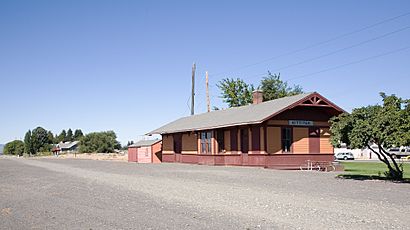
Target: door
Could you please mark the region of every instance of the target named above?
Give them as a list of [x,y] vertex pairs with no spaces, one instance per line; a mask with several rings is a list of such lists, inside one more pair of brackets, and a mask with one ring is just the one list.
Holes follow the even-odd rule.
[[248,153],[249,147],[249,138],[248,129],[246,128],[244,128],[240,130],[241,140],[241,152],[244,153]]
[[260,127],[258,126],[253,126],[252,129],[252,146],[251,150],[254,151],[260,151],[261,147],[260,149]]
[[174,140],[174,152],[179,154],[180,153],[182,152],[182,135],[180,134],[174,134],[173,138]]
[[151,147],[142,147],[138,148],[138,153],[137,155],[138,159],[138,163],[149,163],[153,162],[151,160],[151,150],[150,152]]
[[309,130],[309,153],[320,153],[320,128],[316,127],[310,127]]
[[232,128],[230,131],[230,139],[231,147],[231,151],[234,152],[238,151],[238,136],[237,138],[238,133],[238,129],[236,128]]

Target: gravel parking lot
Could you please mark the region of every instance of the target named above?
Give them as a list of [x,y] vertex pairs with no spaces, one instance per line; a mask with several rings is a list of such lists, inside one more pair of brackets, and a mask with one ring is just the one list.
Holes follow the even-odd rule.
[[376,181],[360,181],[336,179],[334,173],[268,170],[260,168],[203,166],[183,164],[140,164],[121,162],[69,159],[34,159],[0,158],[0,229],[353,229],[410,229],[410,184],[404,184]]

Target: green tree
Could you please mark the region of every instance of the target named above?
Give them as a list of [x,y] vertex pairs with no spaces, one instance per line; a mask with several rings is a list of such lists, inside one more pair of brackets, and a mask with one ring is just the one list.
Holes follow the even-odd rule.
[[85,153],[107,153],[114,152],[115,149],[121,149],[121,145],[116,139],[117,137],[114,131],[107,131],[103,132],[95,132],[87,134],[80,140],[80,152]]
[[35,153],[32,145],[31,138],[31,134],[32,136],[31,130],[28,130],[25,135],[24,140],[24,152],[27,154],[31,155]]
[[24,146],[24,142],[20,140],[15,140],[10,142],[6,144],[5,143],[4,150],[4,154],[9,155],[17,155],[22,156],[24,152],[25,147]]
[[[392,154],[387,149],[393,146],[406,146],[410,144],[410,113],[409,100],[404,100],[394,95],[387,96],[383,93],[380,94],[383,100],[383,104],[358,108],[353,110],[351,114],[345,113],[331,119],[331,132],[332,134],[331,141],[334,146],[338,146],[343,143],[352,148],[367,148],[377,155],[379,160],[386,164],[388,171],[385,173],[387,177],[396,180],[403,180],[403,170],[402,165],[398,164]],[[376,144],[378,147],[378,151],[371,148],[371,144]]]
[[38,152],[43,152],[50,151],[51,147],[49,143],[48,133],[45,129],[41,127],[36,127],[32,132],[31,139],[31,143],[33,150],[35,154]]
[[67,132],[66,139],[65,141],[71,141],[69,142],[73,141],[73,133],[70,127]]
[[76,129],[74,133],[73,139],[76,141],[78,141],[84,136],[82,130],[80,129]]
[[52,132],[50,131],[47,132],[48,138],[48,142],[49,144],[53,144],[57,142],[56,141]]
[[65,142],[67,138],[67,134],[65,129],[64,128],[58,136],[57,141],[60,142]]
[[280,79],[280,73],[278,74],[272,74],[268,71],[268,76],[263,78],[261,81],[260,89],[263,91],[263,97],[264,101],[267,101],[289,96],[295,95],[303,93],[303,92],[302,88],[298,85],[292,86],[294,87],[289,87],[287,82]]
[[134,141],[130,140],[132,141],[128,141],[126,147],[127,147],[134,144]]
[[217,85],[217,86],[221,91],[221,97],[225,103],[227,103],[229,107],[236,107],[251,104],[252,102],[252,92],[254,91],[254,87],[252,84],[250,85],[246,83],[241,79],[225,78],[220,81]]

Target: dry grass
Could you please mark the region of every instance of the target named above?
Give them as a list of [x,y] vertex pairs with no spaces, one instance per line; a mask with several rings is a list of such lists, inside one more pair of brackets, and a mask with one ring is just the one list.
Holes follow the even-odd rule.
[[[128,157],[127,153],[79,153],[75,154],[71,153],[66,153],[68,154],[61,154],[57,157],[60,159],[81,159],[100,160],[119,161],[127,161]],[[58,158],[55,156],[48,156],[44,158]]]

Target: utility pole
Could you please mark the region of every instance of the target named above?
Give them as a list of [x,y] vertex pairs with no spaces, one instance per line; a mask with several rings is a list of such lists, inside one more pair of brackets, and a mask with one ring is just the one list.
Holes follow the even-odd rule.
[[193,63],[192,70],[192,84],[191,101],[191,115],[194,115],[194,107],[195,91],[195,77],[196,65],[197,64]]
[[207,105],[207,112],[210,112],[210,105],[209,90],[209,84],[208,71],[206,71],[206,89]]

